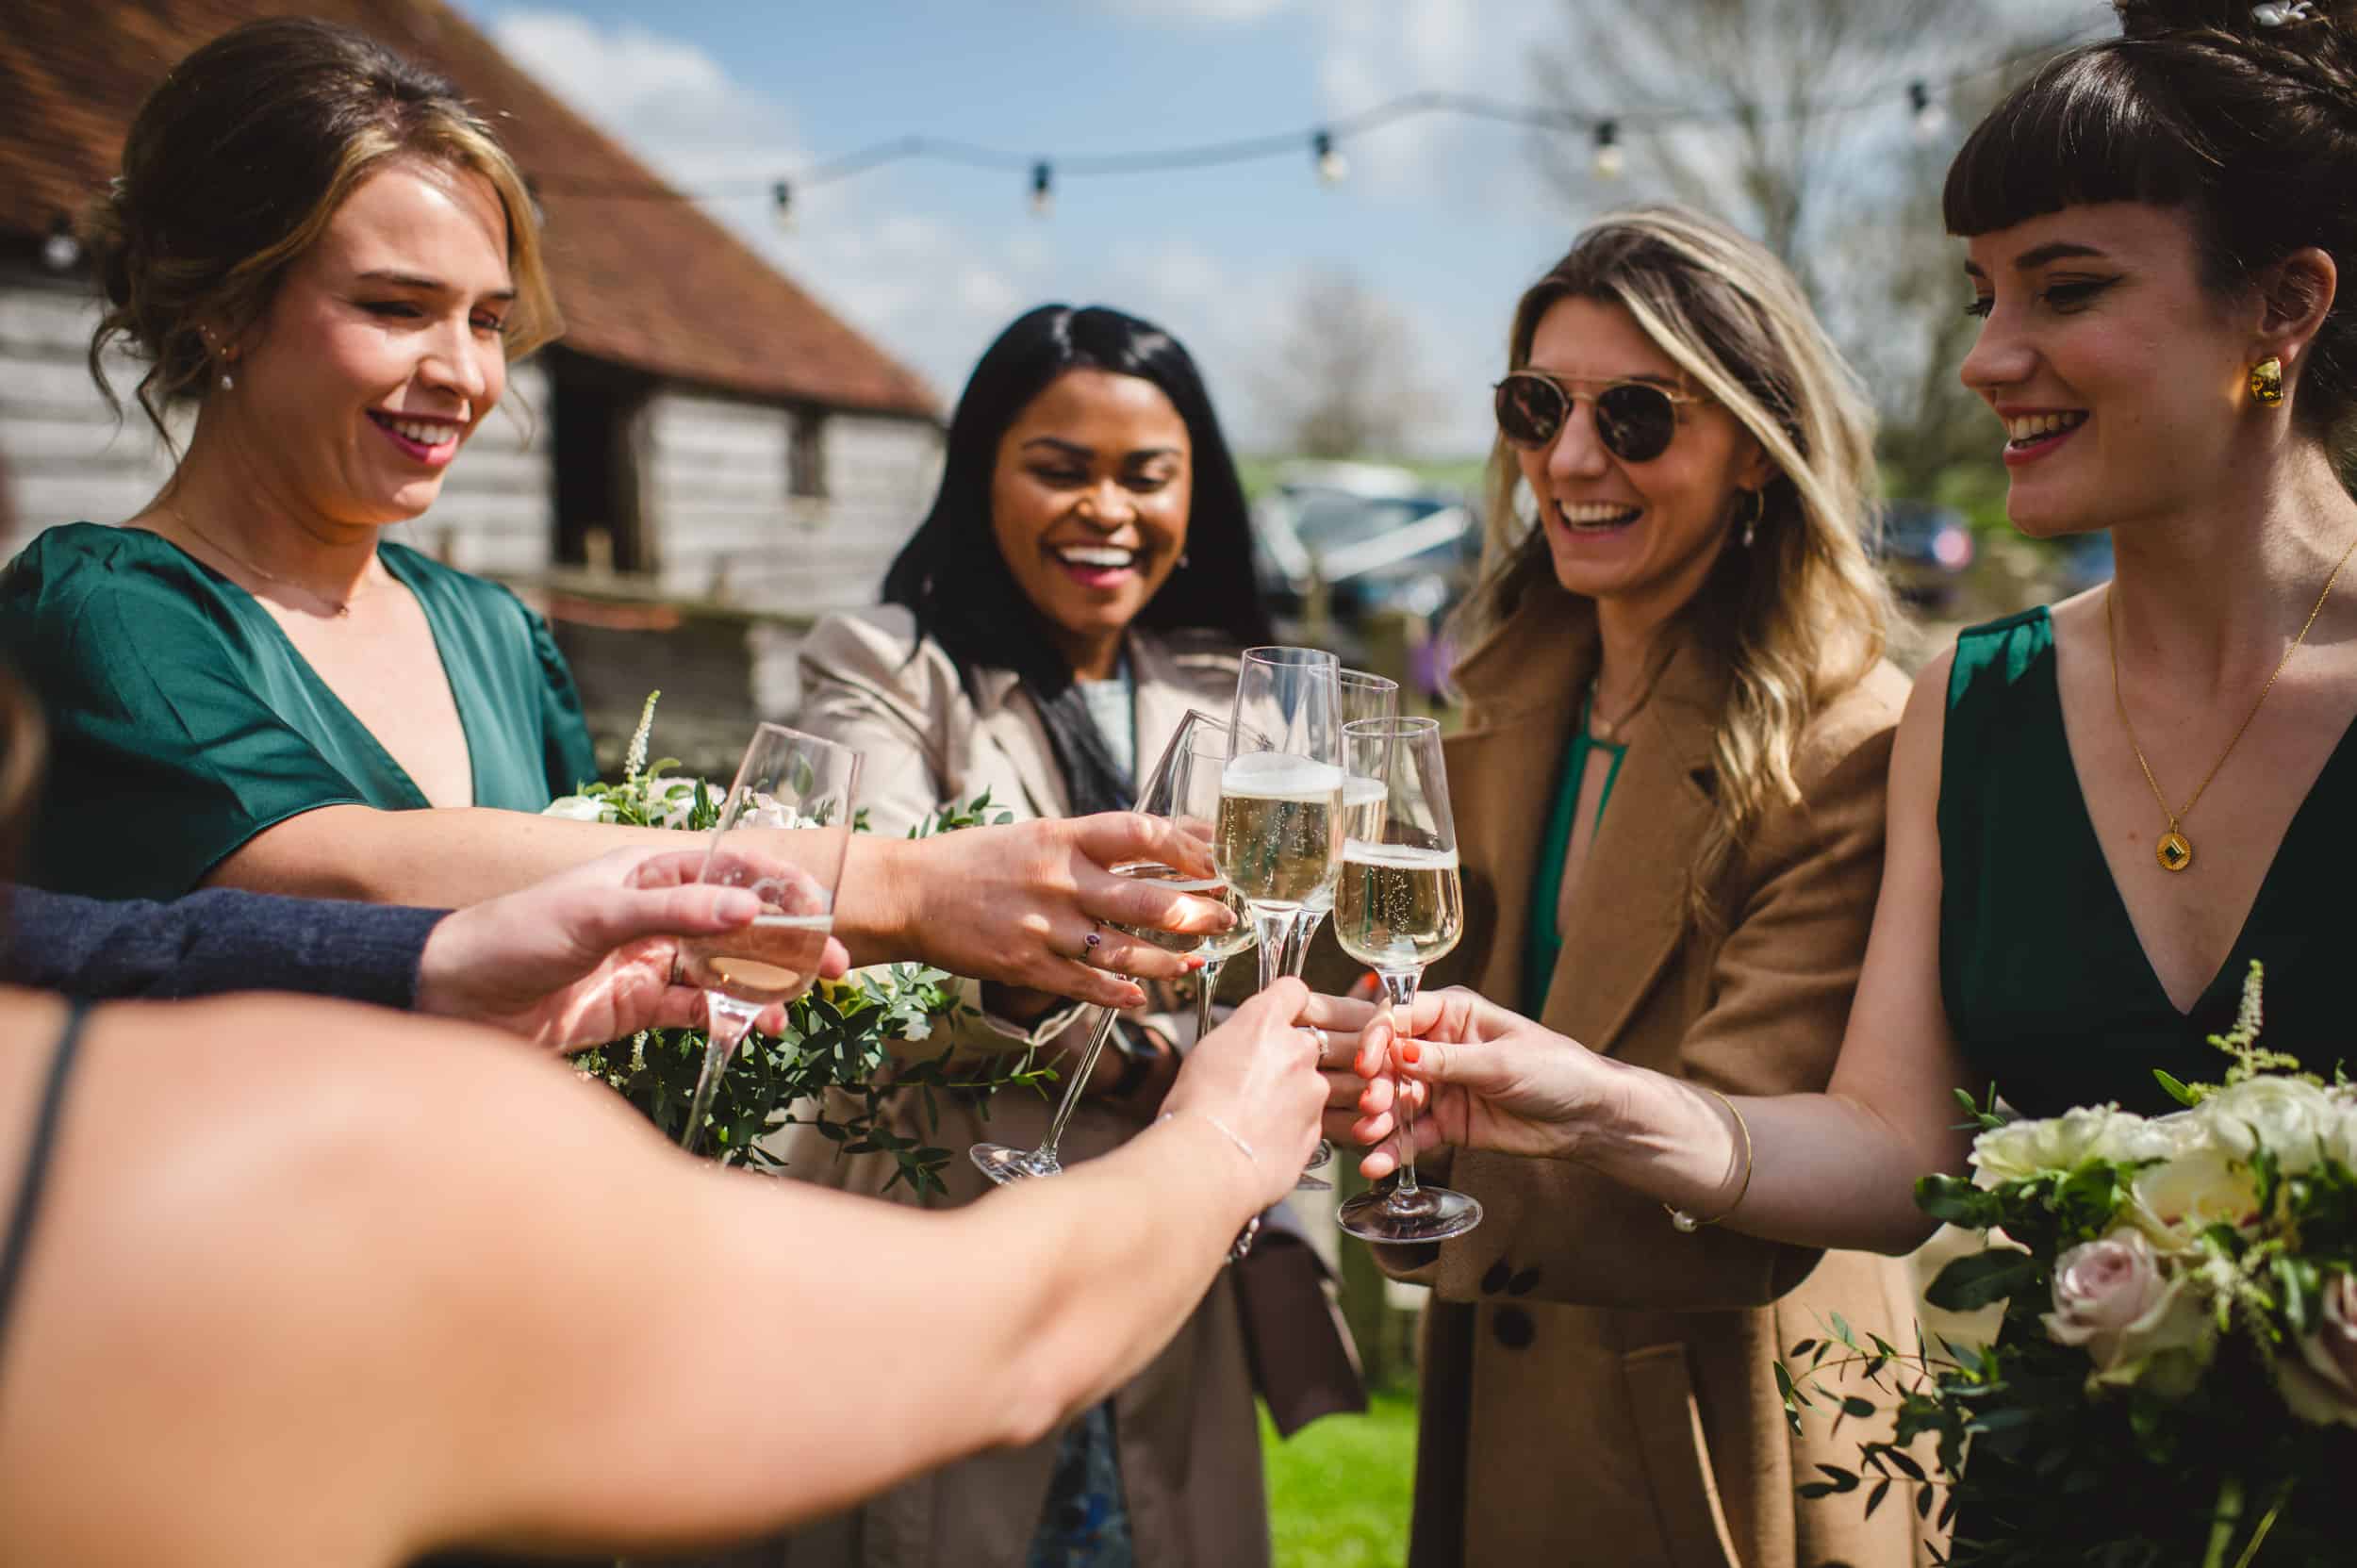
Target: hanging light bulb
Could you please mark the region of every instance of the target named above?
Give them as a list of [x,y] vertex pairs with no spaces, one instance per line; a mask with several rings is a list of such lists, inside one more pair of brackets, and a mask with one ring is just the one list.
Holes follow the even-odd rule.
[[1338,185],[1348,175],[1347,158],[1337,149],[1330,132],[1321,129],[1312,136],[1312,150],[1315,172],[1320,181],[1327,187]]
[[1907,91],[1914,134],[1919,140],[1927,141],[1936,140],[1947,130],[1948,119],[1945,109],[1933,96],[1927,83],[1921,80],[1910,81]]
[[1625,170],[1624,153],[1619,142],[1617,123],[1607,119],[1598,123],[1595,131],[1594,173],[1602,180],[1618,180]]
[[42,263],[49,271],[61,273],[72,271],[81,259],[82,250],[68,218],[60,214],[55,220],[41,251]]
[[772,188],[773,222],[780,232],[791,234],[795,229],[795,219],[792,207],[792,191],[788,182],[781,180],[774,183]]
[[1044,160],[1033,163],[1031,174],[1030,207],[1033,215],[1044,219],[1051,213],[1053,202],[1052,188],[1052,169],[1048,162]]

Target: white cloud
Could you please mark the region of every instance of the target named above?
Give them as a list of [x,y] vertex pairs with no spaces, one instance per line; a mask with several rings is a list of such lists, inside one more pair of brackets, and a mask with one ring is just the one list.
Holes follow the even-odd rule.
[[1107,0],[1112,8],[1125,14],[1161,20],[1173,20],[1190,23],[1229,24],[1255,20],[1283,8],[1288,0]]

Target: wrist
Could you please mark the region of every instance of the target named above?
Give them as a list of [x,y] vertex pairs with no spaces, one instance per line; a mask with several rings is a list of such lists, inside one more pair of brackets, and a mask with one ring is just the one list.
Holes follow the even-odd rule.
[[1259,1213],[1262,1152],[1235,1131],[1235,1120],[1193,1105],[1177,1111],[1164,1110],[1156,1117],[1153,1130],[1187,1140],[1189,1169],[1195,1179],[1221,1182],[1236,1212],[1246,1214]]
[[922,873],[912,853],[913,843],[854,833],[849,838],[833,915],[832,934],[845,945],[853,967],[905,961],[917,956],[909,933],[915,930],[915,890]]
[[438,1016],[465,1016],[465,1008],[457,982],[456,966],[467,946],[464,925],[464,910],[444,916],[429,933],[420,950],[410,1005],[417,1014]]

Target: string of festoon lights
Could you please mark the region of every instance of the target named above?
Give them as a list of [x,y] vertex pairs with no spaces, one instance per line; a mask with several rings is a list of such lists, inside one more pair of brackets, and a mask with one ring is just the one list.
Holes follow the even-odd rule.
[[[797,192],[855,177],[892,164],[921,160],[1027,173],[1030,210],[1043,219],[1052,211],[1056,179],[1165,173],[1307,155],[1314,176],[1325,188],[1342,185],[1350,172],[1343,143],[1397,123],[1436,115],[1485,120],[1589,140],[1591,168],[1599,180],[1615,181],[1625,173],[1624,131],[1730,123],[1739,116],[1734,108],[1651,108],[1608,114],[1512,103],[1464,92],[1422,90],[1305,129],[1241,139],[1126,153],[1041,157],[958,140],[918,135],[898,137],[807,166],[790,177],[684,187],[651,181],[621,182],[542,173],[530,178],[536,194],[556,192],[602,199],[706,202],[766,194],[780,227],[793,228]],[[1760,111],[1756,118],[1782,124],[1902,106],[1918,139],[1936,140],[1951,126],[1943,98],[1959,86],[2045,56],[2092,34],[2084,25],[1943,78],[1918,76],[1852,96]],[[43,263],[56,272],[71,271],[82,251],[69,220],[59,217],[41,250]]]
[[[780,227],[793,228],[799,193],[907,161],[929,161],[1011,172],[1027,176],[1030,210],[1043,219],[1053,210],[1057,180],[1191,170],[1306,155],[1314,177],[1325,188],[1343,184],[1350,172],[1343,143],[1397,123],[1436,115],[1485,120],[1588,140],[1592,171],[1600,180],[1617,180],[1626,172],[1625,132],[1732,123],[1739,112],[1732,108],[1652,108],[1606,113],[1518,104],[1465,92],[1423,90],[1307,128],[1241,139],[1123,153],[1045,156],[1016,152],[961,140],[920,135],[898,137],[807,166],[785,179],[728,181],[690,188],[540,174],[532,181],[538,191],[618,199],[707,201],[766,195]],[[2053,52],[2092,34],[2084,25],[1945,77],[1916,76],[1842,98],[1766,110],[1756,117],[1780,123],[1901,107],[1919,140],[1936,140],[1951,127],[1944,99],[1957,87]]]

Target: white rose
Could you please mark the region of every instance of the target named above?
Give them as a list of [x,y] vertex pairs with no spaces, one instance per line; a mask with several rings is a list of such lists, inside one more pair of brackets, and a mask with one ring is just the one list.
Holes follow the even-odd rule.
[[2135,1227],[2167,1252],[2190,1249],[2201,1231],[2220,1221],[2242,1227],[2256,1221],[2257,1196],[2251,1172],[2224,1147],[2211,1143],[2190,1147],[2137,1173],[2132,1180],[2129,1214]]
[[2344,1271],[2332,1277],[2322,1294],[2319,1329],[2298,1343],[2299,1360],[2286,1357],[2279,1362],[2280,1383],[2286,1404],[2297,1417],[2317,1424],[2339,1423],[2357,1427],[2357,1276]]
[[602,801],[581,795],[569,795],[553,800],[540,815],[570,820],[586,821],[601,821],[604,819],[605,807]]
[[772,796],[759,791],[752,791],[741,809],[735,822],[741,826],[781,829],[798,828],[804,825],[798,814]]
[[2285,1173],[2303,1171],[2317,1163],[2322,1140],[2341,1120],[2341,1109],[2323,1089],[2297,1079],[2262,1075],[2220,1091],[2203,1101],[2196,1112],[2208,1122],[2215,1138],[2238,1159],[2248,1159],[2261,1143],[2275,1155]]
[[695,803],[697,782],[689,779],[667,778],[654,784],[647,792],[646,804],[649,817],[658,825],[669,829],[683,829],[686,827]]
[[1978,1135],[1971,1154],[1976,1184],[1986,1189],[2050,1170],[2068,1171],[2088,1158],[2123,1159],[2118,1152],[2144,1124],[2142,1118],[2118,1111],[2115,1104],[2074,1109],[2058,1117],[2018,1120]]
[[2085,1347],[2095,1366],[2089,1384],[2144,1382],[2164,1394],[2187,1393],[2209,1359],[2212,1322],[2185,1280],[2169,1279],[2147,1239],[2134,1230],[2127,1229],[2074,1248],[2057,1258],[2052,1283],[2053,1312],[2041,1317],[2050,1336],[2057,1343]]

